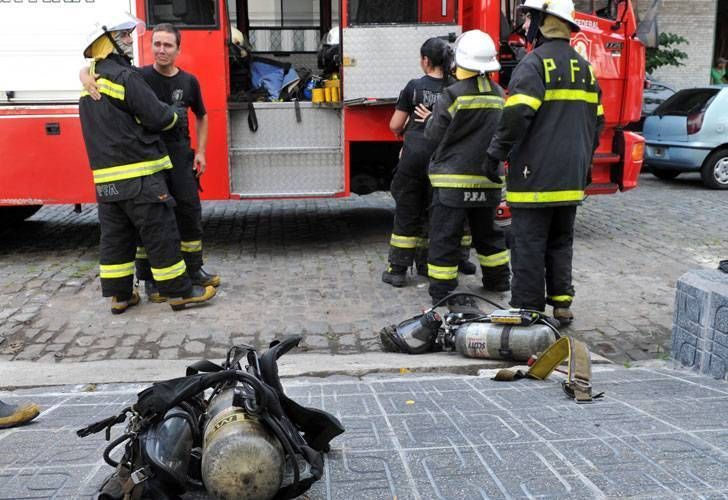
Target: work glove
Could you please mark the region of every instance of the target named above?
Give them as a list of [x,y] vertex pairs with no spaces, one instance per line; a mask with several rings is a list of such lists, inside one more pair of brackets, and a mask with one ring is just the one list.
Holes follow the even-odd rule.
[[188,130],[188,116],[186,107],[180,103],[175,103],[170,106],[172,110],[177,114],[177,121],[174,127],[184,132]]
[[492,156],[488,155],[484,163],[483,168],[485,176],[492,182],[499,184],[503,182],[500,175],[500,160]]

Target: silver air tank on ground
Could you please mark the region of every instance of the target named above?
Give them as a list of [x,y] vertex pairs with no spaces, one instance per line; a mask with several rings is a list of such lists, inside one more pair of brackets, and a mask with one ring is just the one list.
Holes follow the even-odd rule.
[[226,389],[212,399],[208,409],[205,427],[202,460],[202,477],[207,491],[217,499],[260,500],[273,498],[280,488],[283,480],[285,464],[285,456],[281,445],[277,438],[270,433],[260,421],[250,415],[242,408],[234,405],[235,391],[242,391],[243,387],[239,386],[234,389]]
[[455,336],[455,349],[462,355],[473,358],[502,359],[518,361],[526,361],[533,355],[544,351],[557,340],[553,328],[543,324],[534,323],[528,326],[515,326],[503,324],[481,322],[465,323],[458,327]]

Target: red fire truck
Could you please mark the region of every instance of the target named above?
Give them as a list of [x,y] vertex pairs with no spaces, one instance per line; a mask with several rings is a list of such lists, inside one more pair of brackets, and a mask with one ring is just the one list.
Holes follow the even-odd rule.
[[[503,69],[498,77],[504,85],[522,52],[517,34],[519,17],[514,0],[104,0],[18,0],[0,3],[0,220],[28,217],[44,204],[78,204],[95,202],[92,179],[81,134],[77,105],[79,94],[78,70],[85,63],[80,56],[85,36],[94,23],[110,10],[127,10],[150,26],[171,21],[183,31],[178,65],[199,77],[209,118],[208,167],[202,181],[202,197],[207,200],[318,197],[343,197],[387,188],[401,143],[387,128],[395,98],[409,79],[420,76],[419,47],[428,37],[437,36],[452,40],[462,31],[479,28],[499,42]],[[577,20],[583,30],[573,36],[572,43],[594,66],[603,92],[606,125],[594,161],[590,194],[605,194],[635,188],[642,161],[643,139],[622,127],[640,118],[645,48],[635,36],[637,26],[631,0],[576,0]],[[252,46],[254,54],[316,71],[320,39],[332,29],[338,29],[341,96],[340,103],[284,102],[256,102],[257,132],[248,125],[250,106],[231,97],[230,44],[232,26],[239,28]],[[150,28],[136,44],[136,64],[152,64]]]

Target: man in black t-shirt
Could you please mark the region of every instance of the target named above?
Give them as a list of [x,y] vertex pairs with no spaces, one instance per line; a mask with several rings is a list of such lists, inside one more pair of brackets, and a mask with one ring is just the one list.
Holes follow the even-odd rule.
[[[152,50],[155,60],[154,64],[139,68],[140,73],[153,90],[159,100],[173,106],[183,124],[160,134],[174,167],[166,171],[169,190],[176,202],[175,213],[181,240],[181,249],[188,273],[194,285],[219,287],[220,276],[208,273],[203,269],[201,207],[198,190],[200,176],[204,173],[206,166],[205,151],[207,140],[208,123],[199,83],[195,76],[177,67],[175,62],[180,50],[181,34],[177,28],[167,22],[155,26],[152,38]],[[153,279],[145,248],[140,246],[137,250],[136,259],[137,278],[145,281],[145,291],[151,302],[165,302],[167,298],[159,294]],[[192,110],[197,121],[196,125],[198,149],[196,153],[192,150],[187,122],[188,108]],[[81,73],[81,81],[92,96],[100,95],[86,67]]]
[[[162,132],[161,136],[168,150],[173,166],[168,175],[169,188],[177,203],[175,211],[181,238],[181,249],[193,284],[219,286],[220,276],[209,274],[203,269],[201,208],[198,190],[200,176],[204,173],[206,166],[205,151],[207,140],[208,121],[199,83],[195,76],[177,67],[174,62],[179,53],[181,37],[179,30],[171,24],[164,23],[155,26],[152,38],[152,51],[155,60],[154,64],[140,68],[140,72],[160,100],[177,108],[182,119],[186,120],[188,107],[195,114],[198,149],[196,153],[192,150],[188,127],[184,126]],[[166,299],[159,295],[152,279],[144,249],[140,247],[137,253],[137,277],[145,282],[146,295],[153,301],[161,302]]]

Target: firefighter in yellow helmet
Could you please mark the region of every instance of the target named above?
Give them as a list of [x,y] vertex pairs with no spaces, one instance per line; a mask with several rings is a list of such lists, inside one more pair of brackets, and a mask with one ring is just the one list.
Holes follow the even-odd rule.
[[574,19],[574,5],[572,0],[526,0],[521,7],[530,19],[526,39],[536,47],[515,68],[508,89],[509,94],[498,130],[488,149],[487,170],[494,171],[501,160],[508,160],[507,187],[507,201],[512,211],[511,240],[510,246],[513,272],[511,306],[543,311],[547,302],[554,307],[553,315],[564,325],[574,320],[570,308],[574,295],[572,280],[572,265],[574,224],[577,205],[581,204],[588,181],[592,157],[598,143],[603,117],[599,86],[591,65],[570,46],[571,33],[580,30]]
[[134,262],[138,235],[147,252],[154,277],[161,292],[171,298],[170,304],[174,310],[184,308],[188,304],[204,302],[215,296],[215,287],[192,286],[180,250],[180,238],[173,210],[175,203],[167,188],[163,171],[172,167],[167,151],[159,136],[160,132],[184,123],[172,107],[160,102],[142,77],[131,65],[133,50],[132,34],[141,21],[127,14],[120,14],[98,24],[90,35],[84,51],[85,57],[94,59],[90,71],[99,75],[98,86],[103,98],[96,101],[83,91],[79,103],[79,111],[84,139],[95,186],[101,230],[100,247],[100,276],[103,296],[111,298],[111,313],[118,314],[139,303],[139,296],[133,288]]
[[458,285],[458,264],[460,260],[460,246],[465,222],[469,223],[472,239],[482,271],[482,282],[485,290],[500,292],[508,290],[510,277],[508,252],[505,247],[504,233],[494,225],[496,207],[500,202],[503,182],[498,171],[487,174],[483,171],[483,145],[489,143],[496,129],[504,103],[503,90],[489,77],[489,73],[500,69],[493,40],[482,31],[473,30],[462,34],[458,39],[455,53],[456,77],[459,81],[445,89],[436,102],[433,112],[426,122],[425,137],[439,144],[431,158],[428,174],[433,191],[430,213],[430,243],[428,259],[429,292],[434,303],[451,293]]

